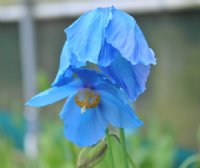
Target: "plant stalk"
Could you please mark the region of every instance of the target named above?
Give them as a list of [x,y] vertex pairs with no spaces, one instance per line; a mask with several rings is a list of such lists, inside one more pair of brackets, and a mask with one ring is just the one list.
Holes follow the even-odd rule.
[[122,156],[124,164],[124,168],[129,168],[128,159],[127,151],[126,146],[125,138],[124,129],[122,128],[120,128],[120,135],[122,150]]
[[129,161],[132,167],[132,168],[136,168],[136,166],[133,161],[130,155],[128,154],[130,153],[127,153]]
[[109,159],[111,164],[111,168],[115,168],[114,164],[114,160],[112,150],[111,136],[109,133],[109,127],[106,131],[107,138],[108,148],[108,154],[109,152],[108,156],[109,154]]

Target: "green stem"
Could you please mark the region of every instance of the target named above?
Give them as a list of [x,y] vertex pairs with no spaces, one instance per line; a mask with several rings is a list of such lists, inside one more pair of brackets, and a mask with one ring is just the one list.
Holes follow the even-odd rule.
[[124,168],[129,168],[128,160],[127,156],[127,152],[125,140],[125,136],[123,128],[120,128],[120,137],[121,141],[122,151],[123,156],[122,156],[124,164]]
[[112,150],[111,136],[109,133],[109,127],[106,132],[107,136],[108,148],[109,155],[109,159],[111,163],[111,168],[115,168],[114,164],[114,160]]
[[132,167],[132,168],[136,168],[136,166],[133,161],[130,155],[127,153],[129,161]]
[[193,155],[185,160],[181,165],[180,168],[188,168],[189,166],[190,165],[194,163],[200,162],[200,154],[196,154],[194,155]]

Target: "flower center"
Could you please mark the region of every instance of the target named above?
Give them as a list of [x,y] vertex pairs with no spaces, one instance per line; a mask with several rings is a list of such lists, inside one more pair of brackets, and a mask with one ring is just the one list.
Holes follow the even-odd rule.
[[93,108],[97,106],[99,104],[100,100],[100,95],[97,93],[89,89],[82,89],[84,90],[80,90],[76,95],[75,98],[75,102],[80,108],[81,106],[81,113],[84,113],[86,110],[86,108]]

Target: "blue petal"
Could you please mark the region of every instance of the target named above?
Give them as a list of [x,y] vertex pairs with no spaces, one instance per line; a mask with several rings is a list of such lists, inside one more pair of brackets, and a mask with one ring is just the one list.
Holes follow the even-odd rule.
[[67,139],[68,139],[74,143],[82,147],[85,146],[90,146],[96,144],[104,135],[108,124],[104,119],[102,116],[100,111],[96,108],[91,109],[87,109],[85,113],[82,114],[81,111],[80,107],[77,106],[74,101],[74,96],[73,96],[68,99],[63,108],[60,114],[61,119],[65,120],[64,121],[64,133]]
[[73,81],[74,77],[73,79],[73,71],[72,73],[71,69],[67,69],[61,74],[57,74],[56,78],[52,84],[51,86],[54,87],[59,87],[67,84],[72,81]]
[[71,81],[73,73],[71,72],[70,67],[70,66],[74,66],[79,67],[85,65],[85,64],[78,61],[75,56],[71,53],[69,49],[68,42],[66,41],[63,47],[60,59],[60,63],[59,67],[58,72],[54,81],[52,84],[52,86],[58,86],[63,85],[63,81],[67,82]]
[[99,93],[103,91],[109,92],[107,93],[114,95],[112,96],[116,97],[122,101],[123,101],[123,103],[127,104],[129,103],[129,99],[127,97],[121,90],[121,89],[109,81],[103,81],[99,83],[95,86],[95,88],[93,89]]
[[58,87],[53,87],[45,91],[38,94],[30,99],[30,100],[25,104],[30,106],[39,107],[46,106],[53,103],[65,98],[70,95],[71,95],[79,89],[82,85],[82,83],[78,80],[74,80],[74,81],[70,83],[67,85],[62,86]]
[[70,51],[76,56],[78,61],[83,62],[89,61],[93,63],[98,63],[98,57],[101,50],[102,45],[104,41],[104,30],[108,23],[111,18],[112,18],[111,11],[112,8],[97,8],[97,9],[87,13],[83,15],[75,22],[68,28],[65,31],[67,34],[69,45]]
[[104,66],[108,66],[116,57],[120,55],[120,54],[117,49],[113,48],[113,46],[112,45],[107,43],[105,39],[103,46],[102,44],[102,46],[100,54],[99,53],[98,65]]
[[94,70],[83,68],[72,68],[72,71],[76,74],[77,74],[81,81],[84,83],[85,87],[88,87],[95,88],[99,83],[107,81],[108,83],[108,81],[104,75]]
[[134,65],[140,63],[142,63],[146,65],[152,64],[156,64],[156,61],[154,57],[154,53],[152,51],[149,47],[142,32],[136,22],[134,18],[127,14],[121,11],[114,8],[112,8],[112,16],[113,14],[112,20],[110,20],[108,25],[105,30],[105,37],[108,43],[110,44],[120,52],[120,54]]
[[142,125],[143,123],[136,115],[132,108],[131,109],[130,105],[126,104],[121,100],[119,98],[112,95],[107,92],[103,91],[101,91],[101,102],[99,106],[98,106],[100,111],[101,111],[108,122],[115,127],[124,128],[136,128]]
[[146,66],[142,64],[133,65],[125,59],[124,58],[119,56],[107,67],[101,67],[101,70],[114,80],[113,81],[117,83],[124,91],[129,97],[131,100],[135,101],[138,96],[145,91],[145,84],[149,75],[150,71],[150,65]]
[[[60,64],[57,75],[53,83],[52,84],[53,86],[56,85],[61,77],[62,75],[63,77],[64,72],[70,65],[71,54],[70,54],[68,46],[68,42],[65,42],[64,46],[63,47],[60,59]],[[73,74],[69,73],[69,77],[71,77],[71,75]]]

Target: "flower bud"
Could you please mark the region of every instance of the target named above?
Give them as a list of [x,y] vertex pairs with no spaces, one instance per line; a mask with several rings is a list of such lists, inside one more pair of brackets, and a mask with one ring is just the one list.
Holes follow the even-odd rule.
[[99,143],[94,146],[90,147],[86,147],[81,150],[79,154],[78,161],[78,166],[76,167],[81,168],[89,168],[94,166],[98,164],[104,157],[106,153],[107,147],[107,145],[105,141],[100,141]]

